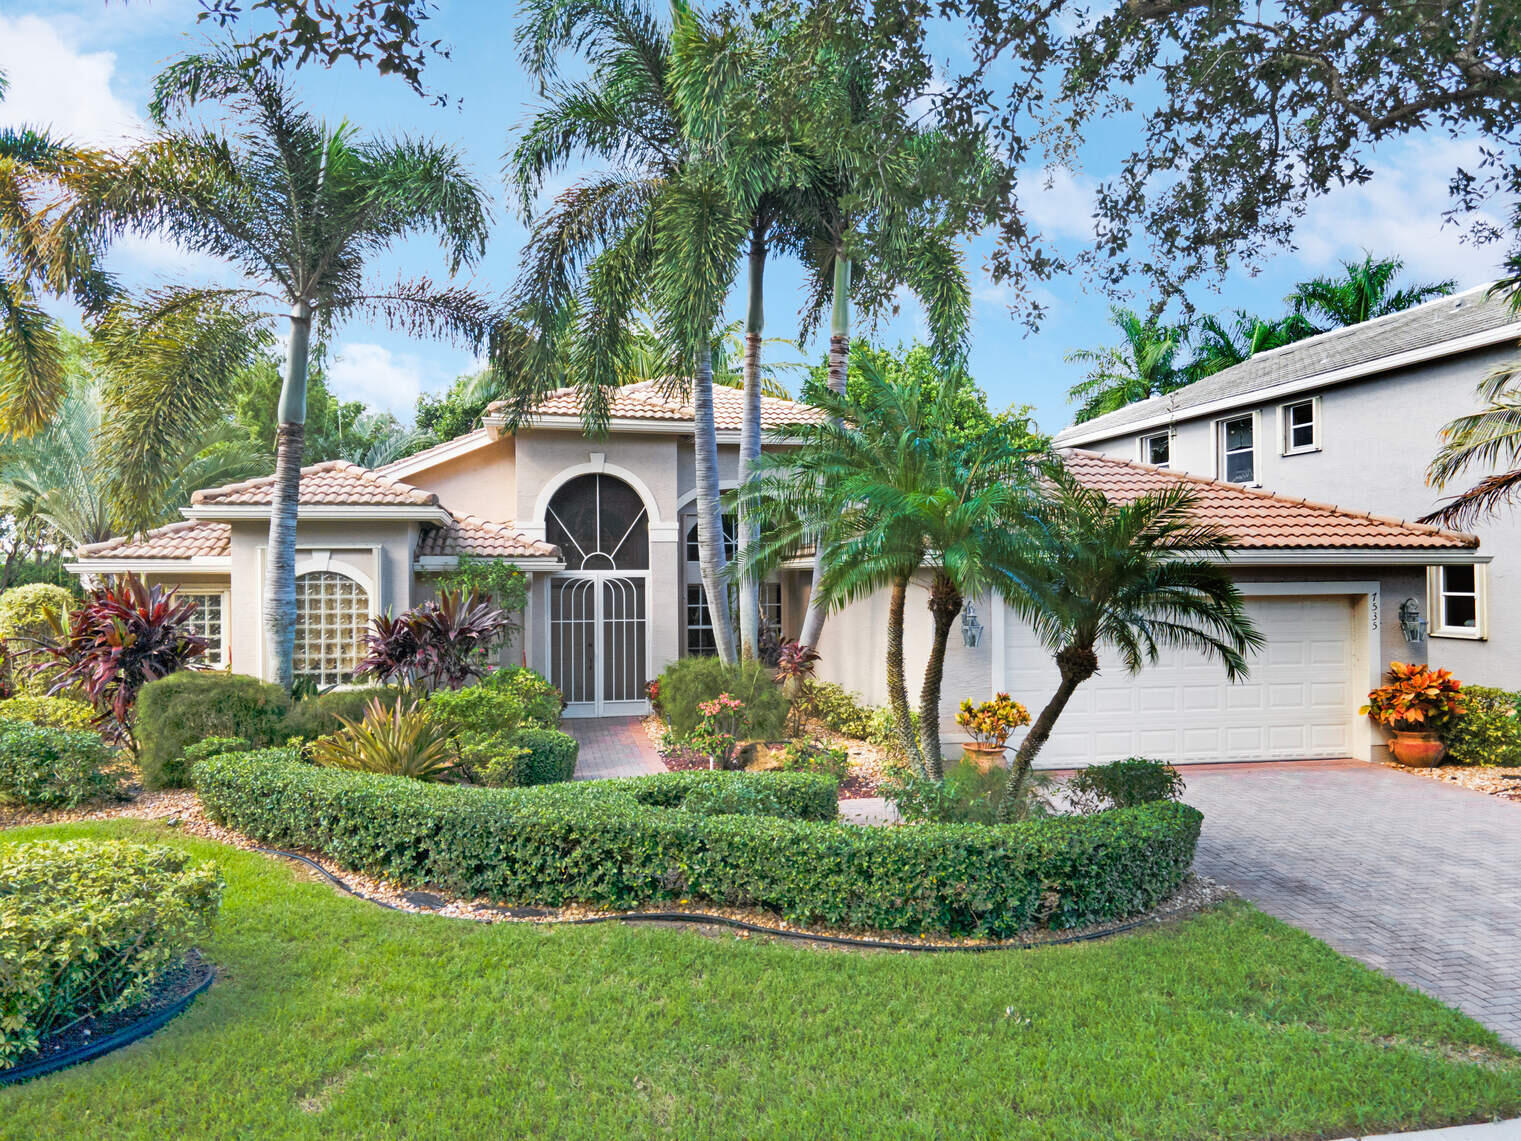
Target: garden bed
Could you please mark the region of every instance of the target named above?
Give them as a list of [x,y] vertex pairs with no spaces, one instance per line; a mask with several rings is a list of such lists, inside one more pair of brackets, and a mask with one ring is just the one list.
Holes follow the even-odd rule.
[[1427,768],[1414,768],[1386,762],[1387,767],[1430,780],[1452,784],[1501,799],[1521,803],[1521,767],[1478,766],[1472,765],[1444,765]]
[[[844,736],[816,723],[809,723],[807,737],[846,749],[850,765],[848,773],[839,783],[839,797],[843,800],[881,796],[880,789],[892,765],[888,751],[869,742]],[[709,759],[692,750],[667,745],[665,741],[667,726],[659,716],[652,714],[642,718],[644,732],[669,771],[696,771],[709,769]],[[775,767],[770,757],[763,757],[758,766],[752,766],[752,771],[765,771]],[[779,752],[786,742],[762,743],[769,754]]]

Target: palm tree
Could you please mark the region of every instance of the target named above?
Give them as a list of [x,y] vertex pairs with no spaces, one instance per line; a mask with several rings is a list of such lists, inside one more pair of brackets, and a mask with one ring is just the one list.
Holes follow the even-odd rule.
[[[964,432],[960,422],[971,383],[959,370],[945,371],[930,384],[918,374],[889,379],[869,356],[846,396],[827,388],[817,399],[828,420],[781,430],[788,448],[761,456],[755,479],[737,492],[762,524],[762,537],[751,557],[756,570],[773,567],[813,541],[823,553],[824,571],[816,594],[827,611],[888,590],[887,685],[896,727],[905,752],[922,775],[938,779],[943,773],[939,727],[941,689],[948,638],[967,597],[1008,591],[1014,584],[1003,568],[1018,559],[1031,509],[1031,476],[1042,446],[1027,435],[990,423],[977,433]],[[913,732],[902,651],[908,585],[925,566],[931,575],[928,603],[934,631],[920,692],[918,736]]]
[[1122,504],[1096,490],[1084,486],[1062,466],[1050,466],[1035,525],[1026,532],[1031,543],[1006,568],[1018,586],[1007,596],[1014,611],[1031,625],[1037,638],[1055,657],[1060,679],[1057,689],[1036,718],[1014,757],[1002,812],[1016,814],[1034,760],[1078,686],[1099,671],[1098,649],[1111,647],[1131,674],[1158,660],[1161,648],[1190,649],[1221,660],[1231,681],[1247,674],[1247,655],[1264,644],[1225,565],[1230,539],[1221,529],[1195,518],[1196,494],[1185,485],[1144,494]]
[[1237,309],[1229,325],[1213,314],[1200,319],[1195,336],[1194,355],[1185,370],[1190,382],[1209,376],[1241,363],[1259,353],[1282,347],[1315,334],[1317,330],[1301,315],[1295,314],[1276,320],[1267,320]]
[[1189,382],[1187,371],[1178,365],[1177,358],[1190,333],[1187,325],[1165,325],[1154,315],[1143,319],[1133,310],[1115,307],[1111,311],[1111,321],[1124,335],[1124,344],[1114,348],[1073,350],[1064,357],[1067,363],[1087,364],[1091,367],[1084,380],[1068,390],[1069,400],[1083,402],[1073,419],[1080,423],[1141,400],[1173,391]]
[[[108,234],[124,230],[165,234],[187,249],[224,259],[250,284],[226,290],[162,290],[110,320],[112,399],[122,411],[110,428],[125,480],[173,442],[220,415],[234,373],[277,317],[264,306],[274,303],[284,311],[288,341],[280,400],[264,606],[266,655],[276,683],[290,684],[295,614],[294,563],[299,475],[303,452],[307,368],[313,324],[325,335],[351,315],[379,319],[413,334],[428,333],[479,346],[493,327],[493,307],[468,289],[436,286],[425,277],[382,284],[365,280],[366,261],[413,234],[438,234],[452,275],[482,254],[489,221],[484,196],[453,149],[424,140],[364,140],[348,122],[329,127],[300,108],[279,76],[257,68],[230,51],[184,57],[159,76],[150,109],[159,130],[151,140],[121,155],[88,180],[82,220]],[[219,104],[234,133],[191,121],[190,114],[207,101]]]
[[1298,284],[1285,301],[1293,313],[1311,323],[1317,332],[1353,325],[1410,308],[1436,297],[1451,294],[1457,285],[1454,280],[1419,284],[1396,290],[1393,281],[1405,267],[1401,258],[1376,259],[1367,252],[1361,262],[1343,261],[1343,275],[1339,277],[1320,277]]
[[[39,307],[40,295],[67,296],[79,304],[88,316],[98,315],[116,292],[113,280],[97,266],[95,245],[75,227],[52,225],[49,208],[71,192],[77,176],[101,157],[97,153],[73,146],[28,127],[0,129],[0,436],[31,435],[49,422],[67,393],[64,337],[56,323]],[[5,96],[6,77],[0,72],[0,100]]]

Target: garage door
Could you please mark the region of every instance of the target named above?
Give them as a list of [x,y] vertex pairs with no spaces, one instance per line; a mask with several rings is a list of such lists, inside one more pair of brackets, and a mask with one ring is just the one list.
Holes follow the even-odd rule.
[[[1178,763],[1347,757],[1352,755],[1351,732],[1356,709],[1365,689],[1354,684],[1354,614],[1351,596],[1249,598],[1246,606],[1268,644],[1253,660],[1248,680],[1229,684],[1220,666],[1192,653],[1164,652],[1161,662],[1130,676],[1111,654],[1101,655],[1101,672],[1078,688],[1040,757],[1040,767],[1065,767],[1140,755]],[[1011,619],[1007,628],[1007,678],[1011,693],[1035,712],[1053,691],[1057,675],[1048,653],[1036,645],[1027,628]]]

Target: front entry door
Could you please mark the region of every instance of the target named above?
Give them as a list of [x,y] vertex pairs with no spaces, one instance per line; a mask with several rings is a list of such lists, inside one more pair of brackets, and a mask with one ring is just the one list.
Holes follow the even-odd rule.
[[641,715],[649,711],[646,689],[648,675],[647,576],[604,571],[552,576],[549,586],[549,624],[551,680],[566,698],[566,717]]

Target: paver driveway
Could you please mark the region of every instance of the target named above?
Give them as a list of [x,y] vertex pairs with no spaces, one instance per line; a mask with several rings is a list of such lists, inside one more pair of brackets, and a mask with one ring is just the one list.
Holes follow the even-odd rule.
[[1355,762],[1307,762],[1185,768],[1186,800],[1206,813],[1196,870],[1226,884],[1268,912],[1324,940],[1333,947],[1459,1008],[1521,1047],[1521,805],[1380,766]]

